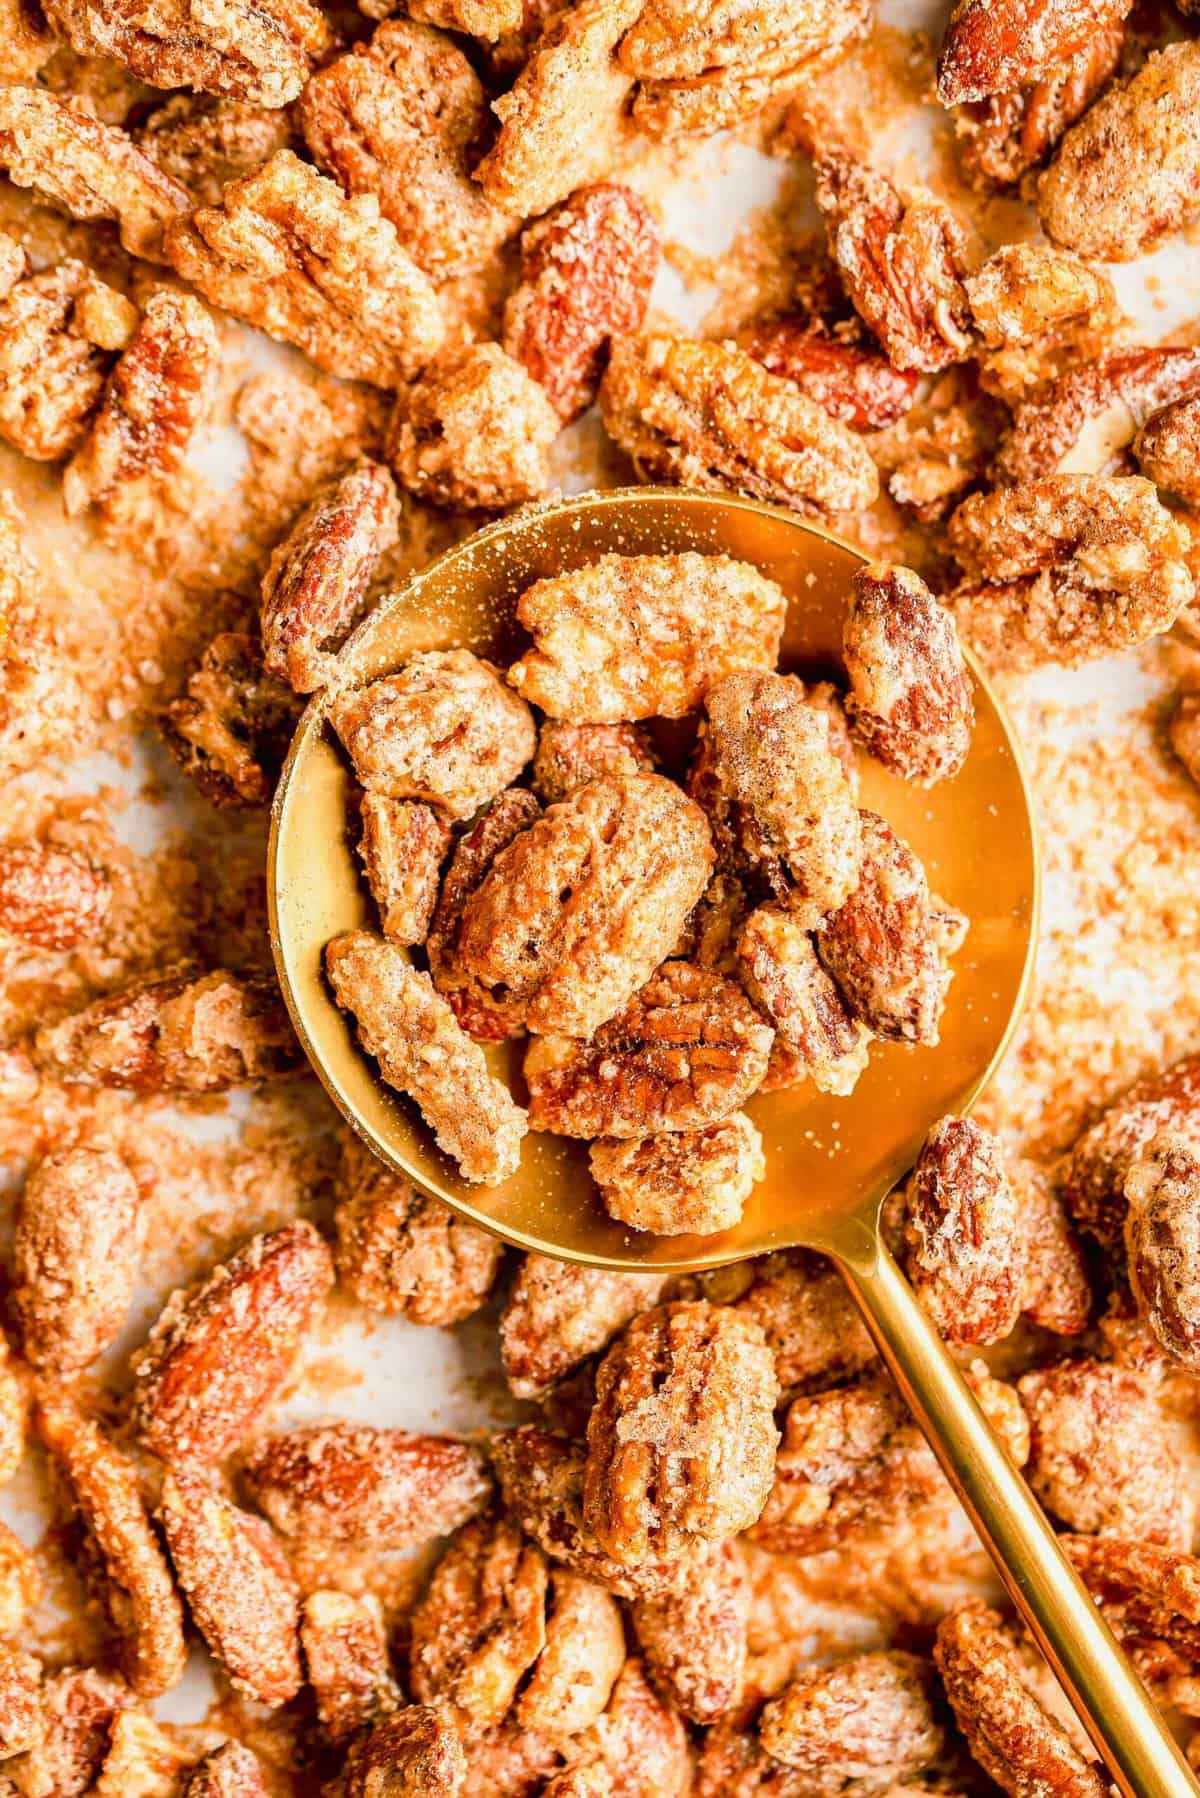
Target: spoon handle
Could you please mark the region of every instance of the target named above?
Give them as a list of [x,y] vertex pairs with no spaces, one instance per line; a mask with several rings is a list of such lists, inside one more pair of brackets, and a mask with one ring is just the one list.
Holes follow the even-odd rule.
[[886,1246],[877,1240],[875,1260],[866,1265],[837,1264],[883,1356],[994,1563],[1012,1599],[1052,1667],[1097,1750],[1126,1798],[1197,1798],[1197,1786],[1169,1730],[1059,1546],[1050,1525],[1022,1477],[1011,1464],[955,1364]]

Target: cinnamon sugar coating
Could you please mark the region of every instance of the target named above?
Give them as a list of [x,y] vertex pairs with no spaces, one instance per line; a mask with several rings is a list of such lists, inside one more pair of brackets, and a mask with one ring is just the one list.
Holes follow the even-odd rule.
[[550,483],[549,451],[559,430],[559,418],[542,388],[496,343],[482,343],[451,350],[399,393],[387,436],[386,456],[399,483],[415,496],[441,506],[499,510],[541,496]]
[[137,1280],[145,1225],[137,1188],[125,1164],[111,1151],[80,1148],[52,1153],[32,1170],[19,1197],[12,1253],[12,1303],[19,1324],[23,1353],[32,1364],[59,1375],[74,1373],[96,1359],[116,1337],[124,1323]]
[[777,1379],[782,1393],[817,1390],[856,1374],[875,1361],[875,1349],[843,1281],[828,1258],[802,1249],[769,1254],[748,1265],[749,1287],[731,1303],[762,1328],[775,1359]]
[[896,422],[912,405],[920,377],[914,372],[895,369],[881,351],[826,334],[825,326],[803,311],[752,322],[738,334],[737,343],[773,374],[789,379],[834,418],[859,430],[880,429]]
[[[41,1726],[38,1739],[25,1754],[8,1763],[16,1792],[62,1793],[65,1798],[82,1798],[91,1791],[107,1756],[118,1719],[134,1702],[133,1694],[121,1678],[92,1667],[68,1667],[48,1675],[43,1681],[40,1704]],[[207,1794],[188,1793],[188,1798],[210,1798]]]
[[108,918],[112,899],[112,883],[107,871],[82,854],[33,841],[0,847],[0,935],[40,949],[63,952],[100,937]]
[[1141,428],[1134,442],[1134,455],[1143,472],[1160,487],[1193,505],[1200,501],[1200,476],[1196,473],[1200,460],[1200,399],[1189,397],[1167,406],[1152,415]]
[[928,1135],[907,1188],[905,1233],[909,1276],[920,1299],[947,1342],[973,1344],[1001,1341],[1014,1329],[1021,1306],[1021,1218],[996,1140],[967,1118],[947,1117],[939,1121]]
[[1048,1171],[1022,1158],[1007,1158],[1006,1171],[1016,1200],[1022,1252],[1021,1312],[1035,1324],[1061,1335],[1078,1335],[1086,1329],[1091,1318],[1093,1295],[1082,1245],[1068,1217],[1057,1186]]
[[427,277],[409,257],[372,196],[345,197],[337,186],[285,149],[277,152],[261,169],[227,185],[217,206],[201,207],[166,233],[165,253],[174,268],[214,304],[283,341],[293,343],[329,373],[392,388],[430,360],[442,344],[444,325],[439,300]]
[[213,638],[187,681],[184,693],[166,705],[157,722],[165,745],[181,769],[210,803],[219,808],[268,805],[303,706],[289,686],[265,672],[259,640],[245,632],[222,632]]
[[798,1084],[809,1078],[819,1091],[845,1095],[852,1091],[868,1060],[870,1032],[850,1011],[835,982],[822,965],[803,919],[785,904],[770,903],[753,910],[737,938],[736,971],[749,996],[775,1027],[776,1036],[765,1086]]
[[[613,1798],[635,1798],[635,1794],[649,1791],[666,1798],[684,1798],[691,1785],[691,1752],[687,1731],[681,1717],[664,1702],[648,1680],[641,1660],[630,1655],[622,1669],[604,1714],[570,1746],[573,1770],[581,1774],[586,1769],[607,1774],[607,1789],[602,1782],[598,1790],[610,1792]],[[590,1798],[586,1785],[582,1791]]]
[[778,653],[787,606],[782,590],[748,564],[686,552],[676,556],[605,556],[582,568],[536,582],[521,595],[517,609],[519,621],[534,638],[534,646],[507,671],[510,684],[552,718],[579,723],[682,717],[697,704],[710,684],[738,668],[771,668]]
[[693,1723],[707,1725],[732,1708],[740,1698],[745,1671],[750,1610],[750,1591],[739,1547],[726,1541],[696,1566],[695,1575],[676,1592],[635,1600],[630,1618],[650,1680],[674,1709]]
[[692,1233],[709,1234],[736,1226],[754,1186],[766,1173],[761,1136],[753,1123],[740,1111],[704,1130],[653,1135],[630,1141],[597,1139],[589,1150],[589,1168],[608,1214],[634,1229],[672,1235]]
[[375,1794],[396,1791],[403,1798],[457,1798],[465,1790],[469,1765],[455,1728],[437,1709],[419,1705],[405,1706],[354,1743],[347,1758],[344,1774],[344,1798],[374,1798]]
[[0,1757],[7,1760],[32,1748],[40,1737],[42,1724],[40,1706],[41,1664],[36,1658],[6,1641],[0,1641]]
[[939,51],[937,75],[938,100],[945,106],[978,101],[1031,85],[1077,54],[1096,35],[1123,18],[1129,10],[1129,0],[1029,0],[962,0],[954,9]]
[[548,805],[565,798],[591,780],[607,777],[621,778],[655,771],[657,764],[648,732],[634,724],[572,723],[547,718],[540,727],[532,771],[533,786],[539,798]]
[[205,1755],[185,1777],[180,1798],[267,1798],[267,1790],[257,1757],[240,1743],[230,1740]]
[[1121,1245],[1127,1203],[1124,1184],[1132,1167],[1160,1132],[1183,1136],[1194,1144],[1200,1144],[1200,1055],[1186,1056],[1160,1072],[1138,1081],[1111,1103],[1074,1144],[1064,1166],[1061,1190],[1064,1203],[1076,1225],[1111,1250]]
[[422,944],[428,935],[438,898],[441,864],[453,840],[450,828],[429,805],[368,793],[361,804],[362,830],[359,847],[367,883],[378,910],[385,937],[403,946]]
[[852,731],[868,751],[902,778],[927,787],[958,772],[968,754],[974,718],[973,698],[952,615],[938,604],[923,581],[912,570],[892,564],[873,563],[856,572],[843,632],[843,652],[851,689],[847,702]]
[[964,283],[974,322],[990,349],[1034,343],[1048,333],[1109,309],[1111,285],[1103,275],[1079,257],[1050,245],[1022,243],[1002,246]]
[[770,1755],[805,1775],[810,1791],[821,1798],[839,1798],[847,1792],[868,1794],[922,1771],[940,1758],[945,1746],[945,1732],[935,1712],[933,1667],[915,1655],[892,1651],[861,1654],[799,1676],[763,1710],[759,1723],[760,1738]]
[[26,274],[9,287],[0,305],[0,435],[24,455],[53,462],[73,453],[80,445],[101,399],[108,371],[134,332],[138,315],[131,303],[78,260],[66,259],[38,273]]
[[457,839],[443,878],[426,945],[431,976],[438,991],[446,998],[459,1022],[470,1035],[481,1041],[501,1040],[523,1029],[523,1003],[484,984],[468,971],[458,954],[459,933],[468,902],[483,882],[500,853],[542,815],[535,795],[523,788],[506,788],[480,813],[475,824]]
[[175,94],[152,112],[134,133],[136,143],[154,160],[162,171],[186,190],[194,206],[216,206],[225,186],[263,166],[278,150],[288,147],[293,137],[289,112],[237,99],[194,93]]
[[605,1709],[626,1658],[625,1630],[621,1612],[613,1598],[598,1584],[561,1570],[551,1571],[545,1643],[519,1699],[515,1712],[523,1728],[556,1738],[571,1736],[591,1726]]
[[1020,403],[995,463],[995,476],[1008,483],[1023,484],[1054,474],[1102,474],[1121,471],[1121,456],[1153,415],[1174,402],[1200,392],[1200,349],[1165,345],[1111,350],[1060,374]]
[[1156,1341],[1174,1361],[1193,1373],[1200,1369],[1200,1145],[1183,1136],[1157,1135],[1130,1167],[1123,1187],[1128,1206],[1124,1229],[1130,1283],[1140,1312]]
[[302,1655],[307,1682],[313,1689],[319,1723],[325,1739],[335,1746],[344,1746],[400,1706],[401,1696],[391,1674],[382,1610],[374,1596],[356,1597],[342,1591],[321,1589],[310,1593],[302,1601],[300,1627]]
[[955,131],[963,171],[971,185],[984,192],[1012,187],[1046,161],[1068,129],[1082,117],[1113,76],[1120,63],[1126,38],[1124,21],[1110,21],[1098,28],[1082,49],[1026,86],[955,108]]
[[644,1273],[579,1266],[528,1253],[522,1257],[499,1323],[501,1358],[511,1391],[520,1399],[538,1398],[593,1354],[605,1349],[614,1336],[635,1316],[657,1304],[667,1277],[650,1270]]

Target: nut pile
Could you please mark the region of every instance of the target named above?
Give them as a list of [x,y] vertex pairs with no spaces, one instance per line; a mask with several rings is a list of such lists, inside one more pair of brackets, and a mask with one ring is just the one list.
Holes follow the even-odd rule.
[[[330,945],[328,974],[385,1074],[414,1097],[469,1177],[502,1179],[529,1123],[582,1137],[611,1211],[635,1229],[715,1230],[737,1213],[762,1164],[744,1101],[766,1084],[849,1091],[876,1040],[930,1042],[962,929],[886,822],[857,806],[853,750],[920,786],[952,776],[970,740],[959,636],[1022,694],[1021,671],[1136,650],[1177,689],[1128,768],[1120,740],[1066,751],[1093,771],[1092,816],[1066,820],[1108,908],[1079,932],[1096,965],[1117,899],[1197,855],[1200,689],[1192,509],[1200,500],[1200,353],[1191,330],[1159,343],[1124,318],[1106,265],[1136,259],[1200,217],[1200,49],[1192,0],[958,0],[935,45],[854,0],[169,0],[0,0],[0,1162],[11,1176],[0,1353],[0,1479],[53,1518],[41,1541],[0,1527],[0,1798],[980,1798],[1109,1790],[1030,1643],[984,1596],[944,1483],[829,1263],[795,1251],[693,1278],[605,1273],[513,1254],[344,1140],[307,1071],[271,974],[261,888],[266,808],[305,696],[323,691],[359,788],[356,839],[380,928]],[[1150,911],[1175,1022],[1167,1053],[1129,1023],[1156,1002],[1132,966],[1121,1003],[1088,992],[1057,1028],[1040,1001],[1018,1061],[1050,1123],[940,1119],[886,1220],[892,1246],[1140,1673],[1200,1764],[1200,1602],[1194,1425],[1200,1368],[1200,1074],[1193,907]],[[540,582],[521,599],[529,651],[503,672],[460,652],[425,657],[358,692],[337,685],[338,650],[376,598],[480,521],[570,478],[608,484],[642,478],[759,497],[828,522],[870,554],[847,617],[845,694],[776,672],[781,595],[753,569],[707,557],[617,559]],[[331,1350],[349,1321],[395,1332],[456,1329],[499,1400],[478,1437],[358,1416]],[[670,186],[729,128],[779,157],[787,192],[718,259],[687,259]],[[901,177],[893,126],[929,101],[937,192]],[[528,1035],[529,1119],[488,1076],[481,1044]],[[709,322],[691,330],[658,306],[660,265],[719,293]],[[217,1698],[201,1722],[175,1723],[192,1644],[215,1667]],[[246,455],[225,495],[208,482],[216,429],[236,424]],[[1127,782],[1148,816],[1116,853],[1108,819]],[[153,850],[132,846],[165,789],[171,833]],[[97,749],[138,764],[125,812]],[[269,371],[247,364],[245,325],[283,345]]]

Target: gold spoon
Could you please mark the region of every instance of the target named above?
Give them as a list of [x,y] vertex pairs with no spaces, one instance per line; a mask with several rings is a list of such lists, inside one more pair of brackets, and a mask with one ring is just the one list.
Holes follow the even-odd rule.
[[[748,1107],[763,1136],[768,1168],[737,1227],[714,1237],[661,1238],[629,1231],[602,1214],[588,1173],[585,1145],[541,1134],[526,1138],[519,1172],[496,1190],[467,1185],[441,1154],[410,1105],[383,1083],[323,981],[322,950],[331,937],[371,922],[347,822],[348,774],[316,697],[299,725],[274,803],[268,873],[273,947],[282,989],[309,1059],[342,1113],[384,1162],[518,1247],[595,1266],[626,1269],[711,1267],[783,1247],[805,1246],[833,1256],[890,1368],[1010,1592],[1126,1798],[1195,1798],[1197,1787],[1164,1723],[1060,1549],[1029,1489],[1008,1459],[880,1235],[881,1202],[913,1161],[932,1122],[971,1105],[1011,1041],[1029,983],[1037,934],[1039,872],[1028,796],[1016,746],[998,701],[973,661],[977,722],[967,763],[956,778],[925,793],[862,758],[862,802],[885,816],[925,863],[932,888],[971,919],[935,1049],[873,1043],[869,1067],[849,1098],[828,1097],[806,1087],[759,1096]],[[395,669],[417,651],[461,645],[505,665],[522,651],[515,601],[530,583],[609,553],[720,552],[752,563],[781,583],[790,601],[781,665],[814,676],[839,672],[842,616],[859,552],[791,514],[752,501],[641,487],[568,499],[503,519],[442,556],[376,608],[352,637],[341,658],[341,682],[354,685]],[[493,1070],[519,1087],[521,1048],[509,1043],[488,1051]]]

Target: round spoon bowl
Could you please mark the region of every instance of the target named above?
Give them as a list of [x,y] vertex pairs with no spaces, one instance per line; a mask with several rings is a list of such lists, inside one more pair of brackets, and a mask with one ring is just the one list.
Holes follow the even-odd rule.
[[[376,1153],[395,1170],[521,1248],[605,1267],[697,1268],[803,1243],[851,1259],[857,1231],[867,1254],[882,1199],[911,1164],[931,1123],[970,1104],[1008,1046],[1028,983],[1036,934],[1039,880],[1035,838],[1021,761],[1002,707],[971,657],[977,723],[962,772],[926,792],[861,755],[861,804],[882,814],[924,863],[932,891],[968,917],[971,929],[952,963],[954,974],[936,1048],[872,1042],[869,1067],[846,1098],[821,1094],[810,1084],[755,1097],[746,1108],[762,1133],[767,1167],[737,1227],[717,1235],[662,1237],[630,1230],[605,1216],[589,1174],[586,1145],[537,1132],[526,1136],[519,1171],[501,1186],[485,1189],[462,1180],[408,1101],[388,1087],[355,1040],[352,1022],[335,1004],[322,972],[322,949],[333,936],[374,923],[350,828],[351,775],[317,696],[301,719],[274,801],[268,872],[272,943],[282,989],[305,1052],[338,1108]],[[516,513],[444,554],[371,612],[341,654],[339,686],[355,685],[396,670],[416,652],[462,646],[506,666],[529,645],[514,611],[521,592],[535,580],[586,564],[604,554],[719,553],[750,562],[781,585],[790,600],[780,668],[811,678],[840,678],[842,622],[860,552],[789,512],[747,500],[640,487],[577,497]],[[523,1101],[522,1042],[489,1047],[489,1065]]]

